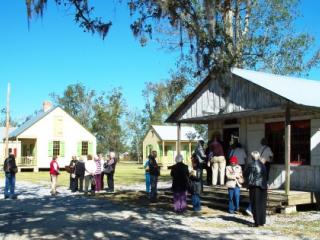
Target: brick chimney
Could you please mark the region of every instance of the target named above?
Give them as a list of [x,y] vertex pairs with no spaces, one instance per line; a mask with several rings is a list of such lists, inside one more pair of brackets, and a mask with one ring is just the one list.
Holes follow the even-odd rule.
[[46,112],[52,108],[52,103],[49,101],[44,101],[43,104],[43,111]]

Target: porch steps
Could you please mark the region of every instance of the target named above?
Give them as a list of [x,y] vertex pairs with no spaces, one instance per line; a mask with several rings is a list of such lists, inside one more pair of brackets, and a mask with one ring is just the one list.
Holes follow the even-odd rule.
[[[219,186],[211,187],[204,186],[204,191],[201,197],[201,201],[202,205],[210,208],[214,208],[226,210],[228,209],[228,192],[227,187],[223,186]],[[268,191],[267,208],[267,214],[273,214],[280,211],[287,206],[287,199],[282,192],[275,192],[271,191]],[[249,192],[246,188],[242,188],[240,194],[240,211],[244,212],[248,206],[249,202]],[[164,200],[173,202],[173,198],[171,190],[165,190],[159,197]],[[192,196],[188,195],[188,203],[192,204],[191,203],[191,197]]]

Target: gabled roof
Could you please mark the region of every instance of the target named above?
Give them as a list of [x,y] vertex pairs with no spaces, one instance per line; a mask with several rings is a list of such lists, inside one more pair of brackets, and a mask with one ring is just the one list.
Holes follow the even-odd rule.
[[[155,125],[151,125],[152,128],[162,141],[177,141],[177,126],[173,126]],[[195,141],[202,140],[202,138],[199,133],[198,133],[194,127],[185,126],[181,126],[181,141],[188,141],[193,140]]]
[[[6,136],[5,137],[6,131],[6,127],[0,127],[0,141],[2,141]],[[14,131],[16,128],[17,127],[13,127],[9,128],[9,136],[10,134],[10,133]]]
[[[236,68],[232,68],[231,72],[233,76],[236,76],[245,81],[248,81],[265,89],[272,92],[285,99],[290,101],[295,104],[304,106],[320,108],[320,100],[317,101],[318,97],[320,93],[320,81],[303,79],[301,78],[290,77],[268,73],[256,71],[242,69]],[[211,80],[211,79],[208,75],[196,88],[192,93],[188,95],[184,101],[178,107],[167,119],[166,122],[177,122],[178,117],[182,111],[186,108],[193,98],[197,96],[201,91]]]
[[46,116],[57,108],[59,107],[57,106],[55,107],[53,107],[47,111],[46,112],[42,111],[38,112],[35,116],[32,117],[17,128],[9,134],[9,138],[14,138],[20,135],[21,134],[37,122]]
[[290,77],[268,73],[248,70],[236,68],[232,68],[231,71],[233,74],[260,86],[279,95],[280,96],[289,100],[297,104],[306,105],[304,106],[320,107],[320,102],[319,98],[320,90],[320,81],[310,80],[300,78]]

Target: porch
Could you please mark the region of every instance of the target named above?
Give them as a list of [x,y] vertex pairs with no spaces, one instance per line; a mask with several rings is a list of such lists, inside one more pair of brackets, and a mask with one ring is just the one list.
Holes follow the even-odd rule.
[[[280,213],[286,213],[295,212],[298,205],[312,204],[316,204],[319,206],[320,202],[320,198],[319,193],[306,191],[299,191],[291,190],[288,195],[285,190],[279,189],[269,189],[267,197],[267,211],[269,214]],[[228,209],[228,190],[226,186],[204,186],[204,193],[202,199],[203,204],[213,207],[219,207],[224,209]],[[241,188],[240,205],[240,209],[244,212],[248,206],[249,202],[249,191],[245,188]]]
[[19,138],[19,140],[21,143],[21,155],[16,157],[16,161],[19,171],[23,170],[24,169],[33,169],[33,171],[36,171],[37,169],[37,147],[36,149],[37,143],[37,139],[30,138]]
[[[290,190],[289,195],[285,193],[285,190],[275,189],[269,189],[267,199],[267,214],[284,213],[290,213],[294,212],[302,205],[311,204],[315,204],[320,207],[320,194],[315,192],[300,191],[296,191]],[[226,186],[204,186],[204,191],[201,197],[201,204],[210,208],[215,208],[222,209],[228,211],[228,190]],[[240,205],[240,211],[244,213],[249,204],[249,191],[245,188],[241,188]],[[173,201],[172,193],[170,190],[166,190],[163,195],[160,196],[160,198],[164,198],[168,200]],[[191,198],[192,197],[188,196],[188,202],[191,203]]]
[[[159,164],[166,168],[168,166],[175,164],[175,158],[177,154],[178,145],[177,141],[160,141],[162,142],[158,142],[159,150],[159,155],[158,160],[159,158]],[[184,159],[184,163],[185,163],[190,166],[191,164],[191,155],[195,148],[197,143],[195,142],[189,142],[181,141],[180,145],[180,154],[182,155]]]

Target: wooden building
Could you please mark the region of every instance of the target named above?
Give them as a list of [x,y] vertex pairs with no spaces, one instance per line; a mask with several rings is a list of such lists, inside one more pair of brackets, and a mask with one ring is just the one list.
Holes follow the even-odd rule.
[[315,81],[289,77],[254,71],[233,68],[230,75],[221,80],[214,77],[207,77],[168,118],[166,122],[177,123],[179,128],[183,123],[194,124],[208,124],[209,140],[213,132],[220,132],[226,150],[232,137],[238,137],[240,141],[248,153],[260,149],[260,140],[265,137],[274,153],[274,162],[271,167],[270,176],[271,188],[285,188],[287,195],[291,189],[306,191],[320,191],[320,81]]
[[42,110],[21,125],[9,134],[9,139],[12,143],[13,153],[17,148],[16,155],[16,160],[19,170],[24,169],[32,169],[37,172],[40,169],[48,169],[53,156],[58,156],[58,160],[60,167],[64,168],[64,166],[69,164],[72,156],[80,156],[89,154],[94,155],[96,154],[96,137],[91,133],[60,107],[59,106],[53,107],[50,102],[44,102]]
[[[147,133],[143,141],[143,158],[145,163],[148,156],[151,152],[153,150],[157,151],[158,157],[158,161],[162,166],[166,166],[174,164],[174,160],[177,153],[178,146],[177,137],[177,128],[174,126],[166,126],[152,125],[150,129]],[[198,140],[202,139],[197,131],[192,127],[185,126],[181,128],[180,141],[181,149],[180,153],[184,158],[185,162],[189,164],[191,163],[191,155],[197,144]]]

